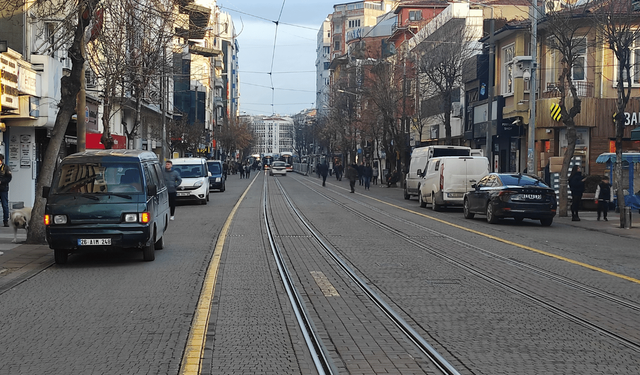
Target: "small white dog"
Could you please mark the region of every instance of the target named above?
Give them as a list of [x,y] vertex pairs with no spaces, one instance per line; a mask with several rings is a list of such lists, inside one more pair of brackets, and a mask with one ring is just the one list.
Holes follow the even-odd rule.
[[13,228],[14,234],[14,238],[12,242],[15,243],[17,242],[17,233],[18,229],[23,228],[28,232],[28,227],[31,217],[32,207],[24,207],[24,208],[12,211],[10,214],[10,224]]

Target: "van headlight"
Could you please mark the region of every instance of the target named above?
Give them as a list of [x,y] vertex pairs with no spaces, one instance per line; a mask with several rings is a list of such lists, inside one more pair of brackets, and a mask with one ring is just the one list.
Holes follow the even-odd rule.
[[44,216],[44,222],[46,226],[53,225],[51,224],[58,225],[62,225],[67,224],[67,216],[65,215],[48,215],[48,214]]
[[218,176],[215,180],[216,183],[221,182],[221,178],[219,177]]
[[144,212],[140,213],[125,213],[124,216],[124,222],[129,223],[134,223],[138,222],[144,224],[149,223],[150,221],[150,213],[148,212]]
[[196,181],[193,186],[197,188],[203,185],[203,181],[201,180],[197,181]]

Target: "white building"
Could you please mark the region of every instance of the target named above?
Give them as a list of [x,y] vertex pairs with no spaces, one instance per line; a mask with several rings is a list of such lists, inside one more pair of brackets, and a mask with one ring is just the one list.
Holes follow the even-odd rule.
[[317,39],[317,46],[316,50],[317,54],[316,63],[316,107],[319,115],[323,116],[327,110],[329,97],[330,70],[329,69],[331,61],[330,59],[331,41],[331,14],[324,21],[318,32]]
[[253,154],[263,154],[267,153],[280,154],[283,152],[294,152],[294,122],[292,118],[283,116],[273,116],[265,117],[253,116],[251,119],[251,125],[257,142],[251,152]]

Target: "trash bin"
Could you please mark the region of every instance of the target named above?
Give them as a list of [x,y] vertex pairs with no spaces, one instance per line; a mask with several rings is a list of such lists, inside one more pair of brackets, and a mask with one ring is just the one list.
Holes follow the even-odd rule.
[[631,207],[624,207],[624,216],[625,220],[624,221],[625,225],[625,229],[630,229],[632,226],[632,212]]

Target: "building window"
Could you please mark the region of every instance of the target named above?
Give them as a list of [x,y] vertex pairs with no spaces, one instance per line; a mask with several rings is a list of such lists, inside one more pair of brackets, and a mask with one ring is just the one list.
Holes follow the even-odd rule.
[[360,27],[361,21],[360,23],[360,19],[355,19],[353,20],[349,20],[348,23],[348,28],[355,28]]
[[515,44],[510,44],[512,45],[507,46],[502,49],[502,63],[503,67],[502,72],[502,94],[508,95],[513,93],[513,59],[515,55]]
[[330,64],[330,62],[324,62],[324,70],[329,70]]
[[340,51],[340,41],[334,41],[334,50],[338,51],[339,49]]
[[582,38],[578,40],[574,40],[574,44],[576,47],[574,50],[575,57],[576,56],[574,65],[572,68],[572,81],[582,81],[586,80],[586,69],[585,71],[586,64],[587,50],[586,41],[586,37],[582,37]]
[[[634,87],[640,84],[640,41],[634,41],[630,47],[629,56],[629,61],[631,78],[631,82]],[[619,66],[619,62],[614,53],[612,53],[612,56],[614,68],[614,87],[617,87],[618,72]],[[626,86],[627,80],[627,74],[626,70],[623,70],[623,82]]]
[[421,11],[416,10],[414,11],[409,11],[409,20],[412,21],[417,21],[422,20],[422,15]]

